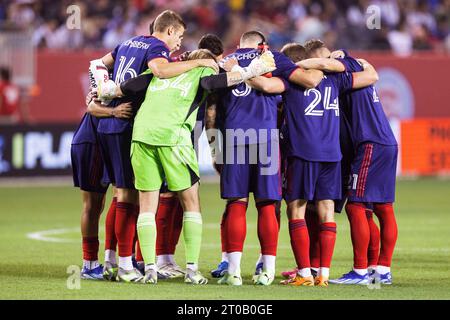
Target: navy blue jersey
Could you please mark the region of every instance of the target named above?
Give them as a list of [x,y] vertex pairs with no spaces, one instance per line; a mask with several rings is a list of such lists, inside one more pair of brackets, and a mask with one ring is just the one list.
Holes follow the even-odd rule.
[[285,121],[287,129],[282,131],[288,135],[288,156],[295,156],[309,161],[326,162],[333,162],[340,161],[342,157],[339,142],[340,113],[339,106],[339,95],[344,92],[351,90],[353,78],[351,73],[345,72],[325,75],[320,84],[315,89],[306,89],[287,81],[283,80],[286,90],[283,97],[285,112]]
[[[256,133],[256,141],[254,136],[249,135],[246,141],[237,141],[238,144],[257,143],[263,143],[270,140],[271,132],[266,130],[277,129],[277,103],[279,99],[278,95],[264,93],[257,90],[253,89],[245,83],[220,91],[219,113],[220,121],[223,129],[237,130],[242,129],[243,131],[252,130]],[[288,79],[290,74],[298,67],[285,56],[278,52],[273,52],[277,69],[271,73],[275,76],[279,76]],[[259,55],[259,50],[250,48],[243,48],[237,50],[225,58],[235,57],[241,67],[247,67],[253,59]]]
[[93,144],[97,143],[97,130],[99,119],[93,116],[88,113],[85,113],[77,129],[74,134],[72,141],[72,145],[73,144],[92,143]]
[[[135,77],[148,69],[148,62],[156,58],[164,58],[170,61],[170,50],[164,42],[152,36],[137,36],[124,42],[116,47],[111,53],[114,59],[114,70],[112,79],[117,85],[130,78]],[[104,118],[99,121],[98,132],[109,134],[114,133],[119,133],[123,132],[131,126],[130,120],[111,118]],[[134,97],[115,98],[108,106],[113,107],[125,102],[132,102],[135,113],[141,100]]]
[[[385,145],[397,145],[397,142],[384,112],[375,87],[373,85],[365,88],[354,90],[341,97],[342,109],[345,113],[350,123],[352,137],[356,148],[362,143],[367,142],[373,142]],[[353,58],[348,56],[343,59],[339,59],[344,65],[347,72],[358,72],[363,70],[360,64]]]

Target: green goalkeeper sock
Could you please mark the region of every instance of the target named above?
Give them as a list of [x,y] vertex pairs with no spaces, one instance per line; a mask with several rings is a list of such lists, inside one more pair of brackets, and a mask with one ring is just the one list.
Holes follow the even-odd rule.
[[138,218],[137,225],[137,229],[140,247],[144,261],[146,265],[151,264],[155,264],[156,258],[155,250],[156,244],[156,231],[155,214],[151,212],[147,212],[143,213],[140,213]]
[[201,245],[202,235],[202,215],[198,212],[184,212],[183,221],[183,236],[185,244],[186,260],[186,264],[198,264],[199,257]]

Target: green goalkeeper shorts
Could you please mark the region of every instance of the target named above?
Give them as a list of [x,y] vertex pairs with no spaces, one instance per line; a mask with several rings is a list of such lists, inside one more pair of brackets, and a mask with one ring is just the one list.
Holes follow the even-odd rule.
[[194,150],[192,146],[155,146],[136,141],[133,141],[131,147],[131,160],[135,178],[135,189],[142,191],[155,191],[160,189],[165,178],[170,191],[179,191],[187,189],[199,181],[199,172],[197,158]]

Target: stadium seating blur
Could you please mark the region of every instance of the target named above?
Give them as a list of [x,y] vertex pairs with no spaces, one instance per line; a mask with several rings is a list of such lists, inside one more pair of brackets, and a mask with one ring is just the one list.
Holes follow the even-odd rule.
[[[269,41],[272,47],[279,49],[285,43],[291,41],[303,42],[311,38],[321,38],[332,48],[339,39],[339,46],[351,49],[376,50],[391,50],[396,54],[407,55],[416,50],[450,51],[450,36],[449,32],[450,0],[344,0],[336,1],[314,0],[192,0],[188,1],[180,0],[137,0],[121,1],[117,0],[81,1],[64,0],[60,1],[44,0],[5,0],[0,5],[0,28],[33,29],[33,44],[38,47],[62,50],[112,48],[118,43],[136,34],[147,34],[149,24],[159,12],[165,9],[172,9],[182,14],[187,23],[188,28],[184,43],[184,49],[190,50],[194,48],[199,37],[206,32],[216,33],[224,39],[226,49],[232,49],[242,30],[257,28],[269,35]],[[79,6],[82,17],[81,29],[75,32],[66,28],[67,8],[73,4]],[[368,15],[365,9],[374,4],[380,8],[382,27],[375,32],[370,32],[366,25]]]

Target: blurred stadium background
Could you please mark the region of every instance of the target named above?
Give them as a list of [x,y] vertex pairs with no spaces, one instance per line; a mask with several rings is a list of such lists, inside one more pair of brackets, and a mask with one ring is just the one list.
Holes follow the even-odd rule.
[[[96,1],[2,0],[0,6],[0,184],[0,248],[3,257],[0,263],[0,298],[51,299],[80,298],[84,299],[151,298],[183,299],[195,297],[199,299],[345,299],[449,299],[450,282],[448,272],[450,243],[448,238],[450,198],[450,180],[438,181],[450,175],[450,93],[448,78],[450,67],[450,0],[271,0],[160,0]],[[173,282],[163,283],[165,291],[140,287],[126,287],[115,284],[83,283],[83,290],[66,290],[67,266],[79,264],[81,260],[79,225],[80,200],[78,191],[71,187],[70,143],[74,132],[85,110],[84,103],[89,84],[87,71],[90,60],[104,55],[118,43],[136,34],[148,34],[148,25],[163,9],[175,9],[187,20],[188,29],[180,52],[194,49],[199,38],[206,33],[215,33],[223,39],[227,53],[237,46],[241,32],[256,28],[268,35],[269,45],[276,50],[289,41],[303,42],[311,38],[322,38],[330,48],[349,49],[352,55],[365,58],[375,65],[381,78],[377,86],[383,105],[400,144],[399,175],[403,177],[434,177],[430,179],[399,181],[396,207],[400,232],[398,247],[394,258],[395,286],[378,290],[350,287],[305,292],[279,286],[257,290],[250,286],[237,290],[225,290],[211,284],[201,293]],[[203,184],[201,194],[206,226],[201,265],[205,272],[215,266],[220,255],[219,224],[223,203],[218,197],[218,184]],[[338,215],[339,230],[332,277],[349,270],[352,254],[349,230],[345,215]],[[258,253],[258,244],[255,229],[256,211],[249,205],[248,217],[249,227],[243,270],[247,285]],[[278,271],[292,267],[293,263],[286,224],[282,223]],[[203,177],[217,178],[210,164],[203,139],[199,157]],[[381,29],[368,29],[367,24],[376,8],[381,15]],[[41,187],[50,181],[56,182],[58,187]],[[183,246],[179,245],[178,258],[182,262]],[[29,186],[32,180],[40,186]]]

